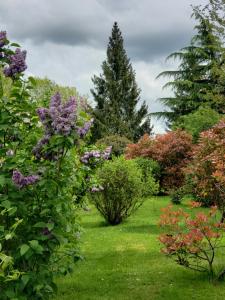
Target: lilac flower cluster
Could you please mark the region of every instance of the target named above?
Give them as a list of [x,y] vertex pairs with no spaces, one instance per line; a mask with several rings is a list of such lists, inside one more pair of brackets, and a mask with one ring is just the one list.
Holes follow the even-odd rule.
[[61,95],[57,92],[51,99],[50,105],[49,109],[45,108],[40,108],[37,110],[40,120],[45,127],[46,132],[53,134],[60,134],[66,136],[70,134],[71,132],[75,127],[77,104],[76,100],[74,97],[70,97],[68,101],[66,103],[62,104]]
[[26,51],[20,51],[22,50],[18,48],[15,50],[15,54],[11,55],[10,54],[9,60],[10,62],[8,67],[5,67],[4,72],[5,76],[10,77],[12,77],[19,73],[20,73],[26,70],[27,66],[25,62],[26,56]]
[[39,176],[35,175],[23,176],[21,172],[17,170],[14,170],[13,173],[12,180],[15,185],[19,188],[22,188],[35,183],[39,180]]
[[7,40],[6,31],[0,31],[0,47],[1,49],[4,45],[5,46]]
[[44,136],[44,137],[39,140],[37,144],[33,149],[33,153],[37,159],[41,159],[42,156],[44,156],[45,159],[49,159],[51,160],[49,156],[51,154],[49,153],[44,153],[44,155],[43,155],[42,150],[44,146],[48,144],[51,136],[47,134],[45,135]]
[[56,134],[60,134],[65,136],[70,134],[71,132],[75,127],[76,116],[77,108],[77,103],[75,99],[75,97],[70,97],[68,101],[64,104],[61,103],[61,97],[59,93],[57,93],[52,97],[49,110],[49,114],[52,121],[51,125],[53,129]]
[[92,158],[99,160],[100,158],[104,160],[108,160],[111,154],[112,148],[110,145],[109,147],[108,147],[102,152],[98,150],[92,150],[88,152],[85,152],[83,156],[82,156],[80,160],[85,164],[88,164]]
[[104,190],[104,189],[101,185],[97,187],[95,186],[92,187],[91,190],[92,193],[99,192]]
[[112,152],[112,146],[109,146],[109,148],[108,146],[102,154],[102,158],[105,160],[108,160],[109,159]]
[[91,119],[91,120],[85,123],[84,126],[77,129],[77,132],[80,138],[86,137],[85,136],[90,129],[93,124],[94,120],[95,119]]
[[57,92],[51,99],[50,105],[48,109],[46,108],[41,108],[37,109],[37,113],[41,121],[45,128],[45,134],[43,138],[39,140],[39,141],[33,150],[34,155],[39,159],[43,157],[51,160],[55,158],[54,153],[47,153],[47,152],[43,154],[42,151],[43,147],[49,143],[51,137],[55,134],[64,135],[62,136],[67,136],[72,133],[75,128],[75,124],[77,117],[77,103],[75,97],[70,97],[68,101],[63,104],[61,99],[61,95]]

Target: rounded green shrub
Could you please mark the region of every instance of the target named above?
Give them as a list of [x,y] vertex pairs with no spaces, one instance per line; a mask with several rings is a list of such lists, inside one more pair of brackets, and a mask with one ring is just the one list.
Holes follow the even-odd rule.
[[127,145],[132,143],[132,141],[127,138],[128,137],[117,135],[110,135],[102,138],[97,141],[96,144],[97,147],[100,147],[101,145],[105,147],[110,146],[112,146],[112,154],[116,156],[118,156],[124,154],[125,149]]
[[131,160],[126,160],[122,157],[118,157],[113,159],[112,161],[106,161],[102,167],[96,171],[96,175],[97,179],[101,185],[99,189],[94,189],[91,194],[91,198],[94,204],[98,210],[108,223],[112,225],[116,225],[120,223],[134,212],[143,202],[143,190],[142,173],[135,161]]
[[144,196],[156,195],[159,191],[159,184],[158,180],[160,179],[160,167],[158,162],[151,159],[144,158],[142,157],[137,157],[139,158],[135,158],[134,160],[138,166],[142,171],[142,179],[144,183]]

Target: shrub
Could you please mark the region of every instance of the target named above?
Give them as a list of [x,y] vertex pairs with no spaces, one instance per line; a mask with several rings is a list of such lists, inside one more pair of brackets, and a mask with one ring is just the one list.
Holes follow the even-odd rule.
[[[202,212],[197,213],[194,217],[192,217],[181,209],[177,210],[173,210],[171,205],[168,207],[163,209],[163,213],[161,216],[160,225],[165,227],[168,231],[164,234],[160,235],[159,240],[164,246],[162,252],[175,260],[178,264],[196,271],[203,272],[208,272],[211,278],[215,276],[214,264],[216,256],[217,250],[225,245],[221,245],[222,239],[225,229],[225,225],[217,220],[216,215],[217,211],[217,207],[212,207],[208,213],[206,214]],[[223,270],[217,277],[221,277],[225,274]]]
[[96,142],[96,146],[99,147],[103,145],[105,147],[113,146],[112,147],[112,154],[116,156],[120,156],[120,155],[124,154],[125,149],[128,144],[132,143],[132,141],[127,138],[128,137],[117,135],[108,135],[110,136],[106,136],[100,139]]
[[185,194],[185,192],[182,186],[181,188],[179,188],[171,193],[171,199],[172,203],[176,204],[180,204]]
[[201,133],[198,145],[194,148],[193,157],[193,161],[185,170],[187,173],[187,181],[190,186],[190,188],[195,196],[200,201],[206,206],[216,204],[223,214],[225,210],[225,177],[224,173],[225,157],[225,121],[221,120],[219,123],[209,130]]
[[137,144],[128,145],[126,149],[126,158],[129,159],[140,157],[150,158],[157,161],[159,163],[161,170],[160,187],[168,192],[172,191],[177,188],[181,187],[184,183],[185,175],[183,169],[187,164],[191,157],[192,143],[192,136],[184,131],[180,130],[176,130],[164,134],[158,135],[155,138],[145,135],[141,138]]
[[[0,32],[0,66],[3,70],[4,75],[0,75],[0,212],[0,299],[5,300],[20,299],[26,300],[30,299],[34,300],[49,299],[56,288],[52,276],[58,272],[66,273],[71,270],[72,263],[78,258],[77,247],[77,238],[78,228],[76,210],[74,199],[76,192],[75,186],[76,174],[80,172],[75,163],[78,145],[84,143],[80,140],[85,137],[91,124],[85,114],[80,115],[77,110],[77,99],[73,97],[63,104],[60,93],[55,94],[50,101],[49,108],[39,108],[36,112],[34,104],[31,100],[29,91],[33,88],[34,78],[25,79],[23,72],[26,68],[26,52],[19,49],[14,50],[15,44],[10,44],[6,37],[6,32]],[[9,88],[5,93],[4,76],[8,77],[11,83]]]
[[100,184],[99,188],[92,189],[91,199],[98,210],[103,216],[108,223],[112,225],[116,225],[120,223],[128,217],[134,211],[141,205],[143,201],[142,196],[143,191],[142,176],[141,170],[140,170],[135,162],[131,160],[126,160],[122,157],[118,157],[113,159],[112,161],[106,161],[102,167],[97,170],[96,176]]
[[144,191],[145,189],[144,195],[147,196],[154,195],[158,194],[159,190],[159,185],[158,181],[160,177],[160,167],[157,161],[155,161],[151,159],[147,159],[142,157],[139,157],[134,160],[142,171],[142,179],[144,183]]

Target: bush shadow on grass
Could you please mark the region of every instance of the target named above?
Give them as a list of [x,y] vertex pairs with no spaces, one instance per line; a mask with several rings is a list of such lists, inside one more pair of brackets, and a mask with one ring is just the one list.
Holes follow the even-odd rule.
[[102,220],[97,222],[95,221],[84,222],[82,225],[84,228],[90,228],[88,229],[92,228],[90,229],[100,228],[112,226],[113,225],[108,224],[105,220]]
[[125,232],[131,233],[148,234],[161,234],[163,232],[162,228],[159,227],[161,226],[154,224],[147,224],[133,225],[129,224],[129,226],[125,226],[121,229]]

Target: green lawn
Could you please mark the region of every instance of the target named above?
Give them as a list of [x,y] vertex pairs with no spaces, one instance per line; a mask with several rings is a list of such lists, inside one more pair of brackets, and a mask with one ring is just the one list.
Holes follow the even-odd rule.
[[160,207],[166,206],[169,202],[168,197],[156,197],[146,201],[142,207],[122,225],[118,225],[114,227],[105,225],[102,218],[93,207],[90,212],[82,212],[81,224],[84,228],[84,232],[81,239],[81,249],[85,259],[75,265],[75,270],[73,274],[62,278],[57,279],[59,290],[58,296],[53,300],[101,300],[124,300],[129,299],[152,300],[150,299],[159,300],[163,299],[167,300],[206,299],[214,300],[225,299],[225,282],[215,284],[209,283],[207,276],[196,273],[177,265],[167,257],[160,253],[160,245],[157,239],[161,229],[157,226],[160,213]]

